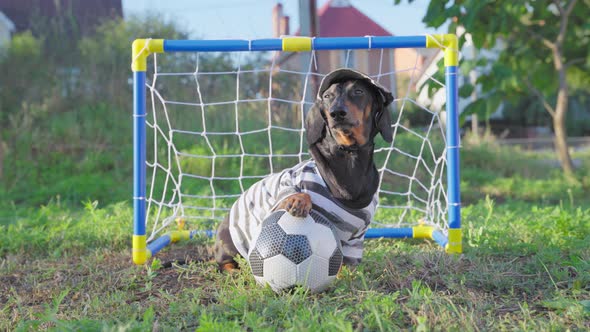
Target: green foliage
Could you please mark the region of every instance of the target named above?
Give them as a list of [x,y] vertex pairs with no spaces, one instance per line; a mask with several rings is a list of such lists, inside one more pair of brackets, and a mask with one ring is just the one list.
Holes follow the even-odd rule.
[[[156,17],[148,17],[143,19],[134,18],[106,21],[98,27],[93,35],[81,39],[78,45],[79,61],[81,65],[81,75],[88,84],[82,87],[86,89],[84,96],[91,102],[102,102],[107,101],[116,108],[123,108],[128,107],[132,91],[128,81],[131,76],[130,65],[131,43],[138,38],[148,38],[187,39],[187,34],[180,31],[173,23],[163,21]],[[179,62],[188,56],[174,57]],[[166,61],[164,57],[164,66]]]
[[130,143],[123,144],[119,142],[127,142],[131,128],[126,112],[111,109],[106,103],[58,113],[45,113],[35,116],[35,120],[23,130],[19,130],[12,139],[13,147],[5,161],[3,184],[0,195],[6,201],[12,201],[30,206],[46,203],[52,197],[60,196],[62,202],[78,203],[85,199],[92,199],[121,201],[128,198],[131,191],[129,179],[131,159],[129,152],[131,148]]
[[[19,119],[19,112],[21,108],[28,108],[28,105],[40,102],[45,96],[46,91],[52,87],[51,69],[47,68],[44,58],[42,44],[42,40],[36,38],[29,32],[24,32],[13,36],[6,52],[0,59],[0,71],[4,77],[2,87],[0,90],[0,129],[5,129],[11,126],[16,126]],[[2,132],[2,137],[7,136],[6,132]]]
[[[563,40],[557,39],[562,18],[570,1],[485,1],[472,0],[464,1],[432,0],[423,19],[428,26],[438,27],[450,21],[449,31],[454,32],[458,26],[462,26],[472,37],[473,42],[478,50],[494,50],[499,53],[498,59],[490,60],[479,58],[461,61],[462,72],[466,73],[472,70],[478,71],[477,83],[481,89],[481,98],[468,106],[462,116],[476,114],[481,118],[487,118],[503,103],[510,106],[504,108],[504,114],[517,116],[523,112],[522,100],[529,99],[539,100],[540,95],[553,106],[559,87],[558,70],[554,64],[555,53],[546,45],[563,41],[560,59],[567,67],[565,72],[567,84],[573,92],[572,99],[577,101],[589,92],[587,83],[590,78],[588,65],[590,36],[588,32],[586,18],[590,14],[587,3],[578,0],[568,18],[567,29]],[[531,105],[536,113],[545,113],[544,106],[539,102]],[[462,93],[464,97],[470,94],[472,87],[464,87]],[[547,116],[542,124],[550,125]],[[463,44],[465,35],[459,40]],[[526,125],[534,125],[537,123],[526,123]]]
[[[76,42],[69,50],[74,59],[66,66],[55,57],[49,55],[52,45],[28,32],[14,37],[6,53],[0,60],[0,69],[10,78],[0,91],[0,152],[3,163],[0,167],[0,198],[4,201],[31,206],[43,204],[53,197],[59,197],[62,203],[78,203],[85,199],[98,199],[102,201],[116,202],[129,199],[131,190],[132,126],[130,108],[131,92],[130,50],[132,40],[144,37],[186,38],[186,34],[178,30],[174,25],[153,17],[142,20],[136,19],[105,21],[94,34]],[[195,98],[195,83],[192,77],[188,82],[167,84],[161,91],[171,100],[184,100],[174,98]],[[227,54],[200,56],[199,61],[202,70],[221,71],[233,70],[233,60]],[[201,88],[204,95],[228,100],[235,97],[235,93],[226,88],[230,74],[211,80],[211,85]],[[232,130],[233,113],[211,107],[208,120],[209,130]],[[177,56],[160,58],[158,65],[166,70],[185,69],[194,70],[195,56],[181,54]],[[256,123],[258,108],[243,113],[253,119],[243,119],[243,126]],[[195,118],[177,117],[173,125],[196,123]],[[260,57],[243,61],[243,69],[251,68],[251,63],[260,62]],[[243,86],[250,86],[249,82],[258,77],[244,77]],[[179,142],[180,149],[190,149],[192,145]],[[54,38],[50,34],[44,38]],[[219,143],[228,145],[228,141]]]

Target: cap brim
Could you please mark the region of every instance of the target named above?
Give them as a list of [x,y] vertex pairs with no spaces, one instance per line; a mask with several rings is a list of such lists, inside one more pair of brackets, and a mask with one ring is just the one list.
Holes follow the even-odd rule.
[[384,106],[388,106],[393,100],[393,96],[390,91],[375,81],[369,76],[363,73],[347,68],[341,68],[333,71],[326,75],[322,80],[318,91],[317,98],[320,99],[323,94],[332,84],[349,80],[353,80],[355,79],[362,80],[370,84],[376,88],[380,94],[383,99]]

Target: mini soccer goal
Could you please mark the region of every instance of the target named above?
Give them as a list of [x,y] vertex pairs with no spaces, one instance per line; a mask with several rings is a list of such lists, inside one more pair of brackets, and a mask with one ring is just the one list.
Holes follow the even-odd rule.
[[349,67],[365,73],[390,90],[396,98],[389,110],[392,116],[393,143],[385,143],[380,136],[376,137],[374,159],[380,175],[378,210],[365,238],[425,238],[437,243],[450,253],[461,253],[459,174],[459,141],[457,76],[458,48],[456,35],[442,34],[421,36],[353,37],[323,38],[296,37],[250,40],[182,40],[138,39],[132,44],[132,62],[134,93],[134,213],[133,262],[142,264],[170,243],[201,235],[213,236],[213,230],[242,192],[264,177],[310,158],[305,138],[304,117],[314,100],[321,78],[336,68]]

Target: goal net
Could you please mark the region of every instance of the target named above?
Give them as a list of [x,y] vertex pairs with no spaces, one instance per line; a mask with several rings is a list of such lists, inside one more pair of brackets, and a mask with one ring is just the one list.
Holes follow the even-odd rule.
[[[458,149],[457,137],[449,143],[447,130],[451,121],[456,132],[456,110],[450,111],[446,96],[456,94],[456,73],[448,73],[446,35],[435,36],[400,37],[302,38],[249,41],[166,41],[142,40],[134,46],[135,112],[135,210],[134,260],[141,262],[144,258],[135,259],[136,252],[141,252],[147,242],[147,258],[169,243],[215,229],[217,223],[225,217],[235,200],[256,181],[311,158],[305,137],[304,119],[315,98],[321,78],[334,69],[346,67],[366,73],[393,93],[395,99],[389,109],[392,116],[393,142],[388,144],[377,135],[374,158],[380,177],[378,210],[367,237],[426,237],[448,247],[450,228],[459,228],[448,221],[458,203],[458,192],[449,194],[449,178],[458,175],[458,170],[449,176],[448,151]],[[401,44],[402,48],[377,46],[379,41]],[[281,49],[293,51],[276,51],[269,45],[279,40]],[[308,40],[313,42],[309,49],[299,44]],[[360,49],[357,43],[365,40],[368,46]],[[411,37],[424,43],[417,48]],[[329,45],[320,51],[323,40]]]

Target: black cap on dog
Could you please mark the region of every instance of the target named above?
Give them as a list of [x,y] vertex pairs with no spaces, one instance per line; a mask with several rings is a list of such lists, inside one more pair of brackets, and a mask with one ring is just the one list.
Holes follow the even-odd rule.
[[387,89],[373,80],[372,78],[367,75],[357,71],[351,69],[345,68],[341,68],[333,71],[326,75],[322,80],[318,91],[317,98],[320,99],[323,94],[332,84],[349,80],[356,79],[362,80],[370,84],[375,87],[380,94],[382,98],[384,106],[388,106],[394,100],[392,93]]

